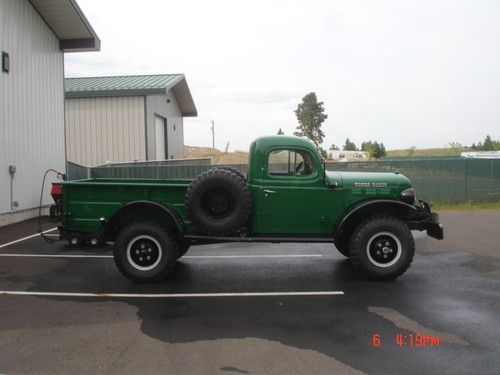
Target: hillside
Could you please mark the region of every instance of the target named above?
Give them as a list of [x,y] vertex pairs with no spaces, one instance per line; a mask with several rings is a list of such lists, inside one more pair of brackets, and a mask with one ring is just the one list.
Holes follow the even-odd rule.
[[212,164],[246,164],[248,161],[248,154],[249,153],[237,150],[233,152],[224,153],[219,150],[206,147],[188,146],[184,146],[184,157],[191,158],[212,157]]
[[[416,149],[414,154],[411,156],[417,157],[422,156],[426,157],[437,156],[459,156],[462,150],[454,148],[431,148],[429,149]],[[405,157],[409,156],[408,154],[408,150],[404,149],[405,150],[387,150],[387,157]]]
[[[206,147],[188,146],[184,146],[184,157],[189,158],[212,157],[212,164],[246,164],[248,161],[248,152],[237,151],[225,153],[219,150]],[[456,149],[446,148],[432,148],[430,149],[417,149],[413,156],[417,157],[421,156],[425,157],[438,156],[459,156],[461,151]],[[387,157],[407,157],[409,152],[405,149],[401,150],[387,150]]]

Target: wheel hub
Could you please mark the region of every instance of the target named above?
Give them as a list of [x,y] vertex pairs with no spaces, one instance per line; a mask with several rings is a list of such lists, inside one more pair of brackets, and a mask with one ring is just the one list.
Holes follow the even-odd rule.
[[388,267],[397,262],[401,254],[401,244],[398,238],[394,234],[387,232],[380,232],[371,237],[367,244],[367,249],[366,249],[369,260],[374,264],[380,267]]
[[235,198],[229,190],[219,187],[217,188],[208,189],[203,195],[202,198],[202,208],[207,215],[216,220],[223,220],[232,214],[235,208],[236,204]]
[[158,241],[152,237],[144,235],[145,236],[139,236],[130,241],[127,250],[127,257],[131,265],[135,268],[144,271],[154,268],[158,264],[161,259],[162,253],[160,245]]

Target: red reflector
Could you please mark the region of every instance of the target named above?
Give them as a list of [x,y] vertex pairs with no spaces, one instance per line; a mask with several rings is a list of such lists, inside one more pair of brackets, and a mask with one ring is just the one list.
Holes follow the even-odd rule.
[[59,183],[52,183],[51,194],[51,195],[55,202],[59,201],[61,199],[62,193],[62,185]]

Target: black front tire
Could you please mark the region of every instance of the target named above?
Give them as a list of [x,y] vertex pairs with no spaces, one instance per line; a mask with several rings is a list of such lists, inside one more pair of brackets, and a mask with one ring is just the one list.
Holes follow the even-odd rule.
[[175,237],[165,228],[156,223],[134,223],[124,228],[120,233],[115,243],[113,255],[116,266],[125,277],[137,283],[146,283],[162,281],[173,273],[178,255],[178,246]]
[[342,240],[337,241],[334,243],[335,247],[340,254],[348,258],[350,258],[349,241],[350,238],[346,236],[347,237],[340,239]]
[[413,237],[409,229],[403,221],[395,217],[389,216],[376,216],[368,219],[357,226],[353,233],[350,244],[350,258],[354,267],[364,278],[374,280],[392,280],[402,275],[409,267],[414,257],[415,249],[415,245]]

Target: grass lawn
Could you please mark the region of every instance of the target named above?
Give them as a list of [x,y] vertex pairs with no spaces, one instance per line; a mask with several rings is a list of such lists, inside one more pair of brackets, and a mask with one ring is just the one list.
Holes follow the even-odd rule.
[[500,209],[500,202],[494,202],[472,203],[443,203],[435,202],[432,207],[433,211],[457,210],[496,210]]

